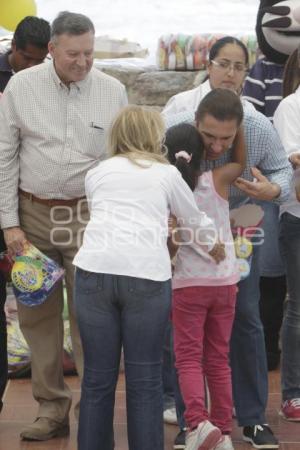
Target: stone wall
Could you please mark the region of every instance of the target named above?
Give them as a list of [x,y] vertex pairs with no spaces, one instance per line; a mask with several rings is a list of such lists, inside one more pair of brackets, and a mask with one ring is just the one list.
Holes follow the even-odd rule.
[[177,93],[193,88],[201,82],[205,75],[205,71],[200,72],[194,71],[158,71],[154,66],[146,67],[134,67],[122,65],[102,65],[100,61],[96,61],[95,66],[100,70],[118,79],[126,86],[129,102],[133,104],[145,105],[157,107],[160,109],[165,105],[169,98]]

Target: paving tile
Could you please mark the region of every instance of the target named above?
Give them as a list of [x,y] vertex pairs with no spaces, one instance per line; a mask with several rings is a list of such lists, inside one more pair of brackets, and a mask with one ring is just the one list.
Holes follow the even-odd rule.
[[[28,442],[20,441],[19,434],[23,427],[34,420],[38,404],[32,399],[30,379],[10,380],[5,399],[5,405],[0,418],[0,450],[76,450],[76,444],[77,424],[73,412],[73,406],[70,415],[71,428],[70,437],[61,439],[55,439],[45,442]],[[280,389],[280,371],[269,372],[269,395],[267,411],[267,420],[281,443],[280,450],[300,450],[300,425],[286,421],[278,415],[281,400]],[[116,440],[116,450],[128,450],[126,423],[126,411],[125,376],[121,373],[118,384],[116,395],[116,402],[114,423]],[[252,450],[251,446],[242,440],[241,430],[234,421],[233,437],[235,450]],[[80,382],[78,377],[73,376],[65,378],[72,392],[74,405],[80,399]],[[165,425],[165,450],[172,450],[174,438],[178,432],[178,427],[170,425]]]

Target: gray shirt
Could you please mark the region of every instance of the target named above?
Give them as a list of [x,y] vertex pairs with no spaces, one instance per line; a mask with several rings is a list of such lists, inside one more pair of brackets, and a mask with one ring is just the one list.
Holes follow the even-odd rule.
[[119,81],[102,73],[94,67],[84,80],[70,84],[69,88],[63,84],[57,75],[52,62],[48,62],[20,72],[11,77],[0,102],[0,216],[2,229],[18,225],[18,187],[41,198],[69,199],[84,196],[84,179],[87,171],[93,167],[99,160],[104,159],[106,152],[106,135],[113,118],[120,109],[128,103],[125,88]]

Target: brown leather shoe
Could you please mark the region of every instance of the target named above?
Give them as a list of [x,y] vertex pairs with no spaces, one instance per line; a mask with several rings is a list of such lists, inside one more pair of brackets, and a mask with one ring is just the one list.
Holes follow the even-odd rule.
[[63,437],[69,435],[69,424],[68,420],[61,422],[57,422],[52,419],[45,417],[38,417],[32,425],[30,425],[24,429],[20,434],[21,439],[25,440],[44,441],[57,437]]

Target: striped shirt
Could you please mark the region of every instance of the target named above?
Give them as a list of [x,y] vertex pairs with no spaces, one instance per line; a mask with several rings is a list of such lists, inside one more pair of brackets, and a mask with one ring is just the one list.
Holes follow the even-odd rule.
[[249,74],[246,78],[243,90],[243,97],[254,105],[257,110],[266,116],[269,120],[273,121],[273,117],[276,109],[282,98],[282,82],[284,66],[268,61],[265,57],[258,60],[251,69]]
[[105,157],[106,149],[105,141],[107,132],[113,118],[120,108],[127,104],[127,98],[124,86],[117,80],[93,68],[84,80],[70,84],[69,88],[64,85],[58,77],[51,61],[19,72],[11,78],[0,101],[0,183],[1,195],[0,199],[1,227],[5,228],[18,225],[18,187],[41,198],[68,199],[84,196],[84,181],[87,171],[96,165],[98,161]]

